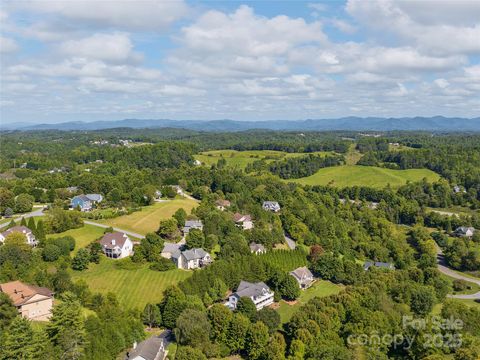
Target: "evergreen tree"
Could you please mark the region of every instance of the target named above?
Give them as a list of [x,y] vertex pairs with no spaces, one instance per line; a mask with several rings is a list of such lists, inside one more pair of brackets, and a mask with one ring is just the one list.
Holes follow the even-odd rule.
[[86,336],[84,328],[84,324],[81,306],[72,293],[65,293],[62,297],[62,302],[54,307],[52,316],[46,329],[49,339],[61,354],[62,359],[75,360],[79,359],[83,356]]
[[13,304],[10,298],[6,293],[0,292],[0,334],[7,327],[18,314],[17,310]]
[[88,250],[86,249],[80,249],[74,257],[72,261],[72,269],[76,270],[81,271],[88,269],[89,264],[90,260],[90,254]]
[[25,217],[22,216],[20,224],[22,226],[27,226],[27,222],[25,218]]
[[46,236],[44,227],[44,223],[42,219],[40,219],[37,224],[36,229],[36,237],[39,241],[43,242],[46,240]]
[[31,326],[30,321],[22,317],[18,316],[12,322],[8,329],[4,334],[3,343],[0,353],[0,360],[24,359],[29,360],[41,359],[38,353],[38,349],[41,348],[41,344],[37,342],[38,340]]
[[142,314],[142,319],[143,323],[149,326],[149,328],[156,327],[160,326],[162,322],[162,319],[160,311],[157,305],[152,304],[148,303],[145,307]]
[[37,230],[34,218],[32,217],[31,216],[28,220],[28,224],[27,226],[32,232],[35,236],[36,238],[37,236]]
[[236,311],[246,316],[249,320],[253,322],[256,321],[257,314],[257,310],[255,305],[252,300],[248,297],[242,297],[238,300],[237,304]]

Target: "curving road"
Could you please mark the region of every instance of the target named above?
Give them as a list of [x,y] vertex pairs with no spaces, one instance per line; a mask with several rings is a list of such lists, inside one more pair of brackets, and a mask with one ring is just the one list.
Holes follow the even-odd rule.
[[[122,232],[130,236],[141,239],[145,237],[144,235],[129,231],[114,227],[112,227],[114,231]],[[108,228],[111,226],[107,225],[98,223],[88,220],[83,220],[84,224],[86,224],[103,228]]]
[[[25,214],[21,215],[15,215],[10,219],[17,221],[17,220],[22,218],[22,217],[26,218],[43,216],[45,215],[43,212],[44,208],[43,206],[38,208],[37,209]],[[0,224],[0,229],[9,225],[10,223],[10,221],[8,221],[8,222]]]
[[[479,285],[480,287],[480,279],[469,277],[462,274],[458,272],[453,270],[446,266],[447,265],[441,248],[437,244],[437,266],[439,271],[444,274],[450,277]],[[480,299],[480,290],[479,292],[472,294],[446,295],[450,298],[461,299],[469,299],[473,300]]]

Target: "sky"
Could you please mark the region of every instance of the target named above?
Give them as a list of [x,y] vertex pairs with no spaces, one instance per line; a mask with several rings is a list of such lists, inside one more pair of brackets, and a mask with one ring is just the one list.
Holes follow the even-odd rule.
[[480,1],[448,0],[432,1],[377,0],[319,1],[128,1],[116,0],[76,1],[0,1],[0,121],[6,124],[19,122],[38,123],[131,119],[196,119],[273,120],[331,118],[350,116],[404,117],[409,116],[452,116],[475,117],[480,115]]

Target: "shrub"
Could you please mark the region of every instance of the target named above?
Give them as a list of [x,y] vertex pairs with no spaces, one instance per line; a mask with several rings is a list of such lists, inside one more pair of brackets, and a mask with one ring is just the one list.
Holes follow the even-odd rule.
[[151,270],[160,271],[166,271],[171,270],[176,268],[174,262],[169,259],[164,258],[160,258],[157,262],[151,264],[150,267]]
[[51,262],[56,261],[62,254],[62,253],[61,249],[57,246],[53,244],[47,244],[43,250],[42,253],[42,257],[44,261]]

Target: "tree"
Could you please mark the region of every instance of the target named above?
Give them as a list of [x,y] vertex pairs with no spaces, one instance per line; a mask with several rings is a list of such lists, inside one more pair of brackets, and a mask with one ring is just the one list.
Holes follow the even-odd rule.
[[0,353],[0,360],[19,359],[31,360],[42,359],[43,355],[38,352],[43,346],[37,341],[39,340],[32,328],[30,321],[22,317],[18,316],[12,322],[8,329],[4,334],[2,350]]
[[257,322],[250,325],[247,335],[245,345],[248,358],[254,360],[261,359],[265,354],[269,339],[268,329],[266,325],[261,322]]
[[436,301],[435,293],[433,288],[424,286],[421,286],[416,288],[412,291],[410,304],[412,311],[419,315],[426,315],[430,313]]
[[40,219],[37,224],[36,230],[36,234],[35,235],[38,241],[42,242],[46,240],[46,236],[44,227],[44,223],[42,219]]
[[0,291],[0,333],[2,333],[8,326],[11,322],[18,314],[18,312],[8,295]]
[[4,212],[4,216],[7,218],[9,218],[13,216],[14,212],[12,208],[10,207],[6,207],[8,208],[5,208]]
[[58,246],[57,246],[53,244],[48,244],[43,248],[42,252],[42,256],[44,260],[44,261],[51,262],[56,261],[61,255],[61,251]]
[[33,217],[31,217],[28,219],[28,223],[27,227],[31,230],[33,234],[37,237],[37,234],[36,225],[35,221]]
[[90,262],[90,254],[88,250],[86,249],[80,249],[74,257],[72,261],[72,269],[80,271],[87,270]]
[[96,263],[97,265],[100,261],[100,258],[102,253],[102,249],[101,244],[95,241],[96,242],[91,243],[89,247],[90,255],[90,262]]
[[303,360],[305,355],[305,345],[301,340],[295,339],[290,343],[288,360]]
[[174,218],[169,218],[171,219],[161,220],[158,228],[157,233],[160,237],[168,240],[169,241],[177,241],[180,237],[180,232],[178,228],[177,220]]
[[201,350],[192,348],[193,347],[187,346],[179,346],[175,354],[175,360],[207,360],[207,357],[203,354]]
[[178,226],[181,227],[185,226],[185,222],[187,217],[187,213],[186,212],[183,208],[179,208],[174,214],[173,216],[177,221]]
[[279,327],[281,322],[279,313],[273,309],[266,307],[257,312],[257,320],[262,322],[263,323],[268,327],[270,335],[271,334],[273,334]]
[[25,226],[25,227],[27,226],[27,222],[26,218],[22,216],[20,223],[20,226]]
[[190,345],[194,347],[198,347],[203,344],[208,342],[210,335],[210,324],[205,313],[194,309],[185,309],[176,321],[176,327],[174,332],[178,343],[184,345]]
[[14,209],[16,213],[23,213],[32,211],[34,200],[34,199],[31,195],[27,194],[20,194],[15,198],[15,202]]
[[298,283],[293,276],[289,275],[285,275],[281,283],[280,284],[279,289],[282,297],[287,300],[294,300],[300,296],[300,289]]
[[250,326],[250,322],[248,318],[243,315],[238,313],[234,313],[227,330],[226,344],[232,353],[237,353],[244,349],[248,330]]
[[208,309],[207,314],[211,327],[211,337],[216,341],[222,343],[226,343],[227,334],[229,325],[232,320],[233,316],[232,312],[228,308],[222,304],[214,304]]
[[255,305],[252,300],[248,297],[242,297],[238,300],[237,304],[236,311],[241,314],[245,315],[251,322],[255,321],[257,316],[257,310]]
[[202,231],[198,229],[194,229],[190,230],[186,237],[186,245],[188,249],[199,248],[203,248],[204,246],[205,239],[204,235]]
[[84,352],[84,348],[86,344],[86,337],[81,306],[72,293],[65,293],[62,297],[62,302],[54,307],[52,311],[52,316],[49,323],[46,328],[47,333],[50,340],[59,351],[62,359],[76,360],[81,358]]
[[143,323],[149,326],[149,328],[155,327],[159,327],[161,324],[162,320],[160,311],[157,305],[152,304],[148,303],[145,307],[142,314],[142,319]]
[[286,343],[283,335],[277,332],[271,336],[265,351],[265,359],[270,360],[284,360],[285,358]]
[[6,210],[6,208],[13,208],[15,205],[15,194],[11,191],[4,187],[0,187],[0,213],[4,213]]

